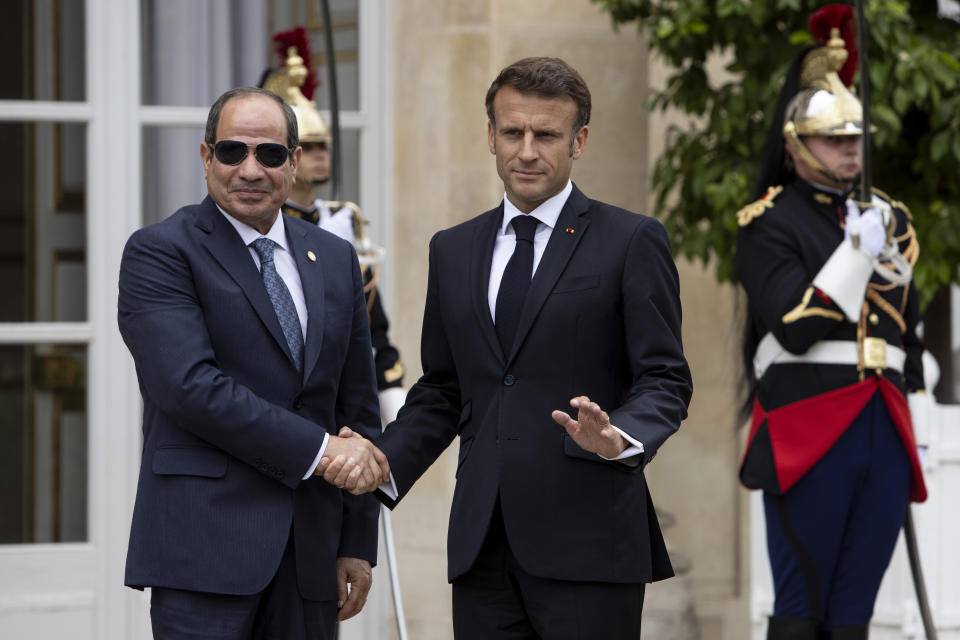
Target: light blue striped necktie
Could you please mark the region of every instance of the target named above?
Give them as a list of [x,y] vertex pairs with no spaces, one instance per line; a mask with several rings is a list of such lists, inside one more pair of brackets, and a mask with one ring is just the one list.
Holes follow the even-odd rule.
[[278,273],[274,263],[275,242],[265,237],[261,237],[250,244],[258,255],[261,265],[261,273],[263,281],[279,321],[298,372],[302,372],[304,342],[299,319],[293,299],[286,285]]

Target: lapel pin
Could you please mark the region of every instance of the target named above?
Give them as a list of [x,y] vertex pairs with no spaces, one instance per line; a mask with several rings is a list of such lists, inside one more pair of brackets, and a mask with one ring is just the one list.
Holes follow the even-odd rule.
[[307,251],[307,257],[311,262],[315,262],[317,258],[315,253],[312,251]]
[[574,232],[574,228],[570,227],[568,227],[564,230],[569,234],[573,234]]

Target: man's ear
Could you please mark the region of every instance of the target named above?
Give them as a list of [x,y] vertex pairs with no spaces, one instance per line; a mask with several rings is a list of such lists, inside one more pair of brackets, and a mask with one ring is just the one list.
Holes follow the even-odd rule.
[[291,161],[291,168],[295,176],[296,175],[296,171],[301,159],[302,155],[302,147],[298,145],[292,154]]
[[495,127],[492,122],[488,121],[488,144],[490,153],[495,155],[496,151],[495,136]]
[[210,147],[204,140],[201,144],[201,158],[204,169],[204,175],[208,171],[209,167],[212,157],[212,153]]
[[586,144],[589,132],[589,127],[585,125],[574,134],[571,152],[571,157],[574,159],[578,159],[582,153]]

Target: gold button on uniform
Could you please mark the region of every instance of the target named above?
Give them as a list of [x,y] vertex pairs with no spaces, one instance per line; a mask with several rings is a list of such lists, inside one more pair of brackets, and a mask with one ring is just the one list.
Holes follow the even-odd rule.
[[877,314],[872,312],[869,316],[869,321],[871,325],[878,325],[879,323],[879,318]]

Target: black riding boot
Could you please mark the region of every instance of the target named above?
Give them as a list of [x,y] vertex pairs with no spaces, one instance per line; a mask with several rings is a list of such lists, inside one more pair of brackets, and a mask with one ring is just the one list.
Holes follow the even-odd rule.
[[827,640],[867,640],[868,636],[868,625],[856,625],[837,628],[823,632],[823,637]]
[[818,624],[816,620],[781,616],[771,616],[769,620],[767,636],[767,640],[818,640]]

